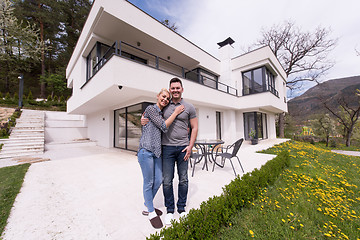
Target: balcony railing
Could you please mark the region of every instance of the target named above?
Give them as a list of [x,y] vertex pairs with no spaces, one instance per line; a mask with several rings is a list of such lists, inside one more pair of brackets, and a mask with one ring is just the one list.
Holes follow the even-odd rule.
[[237,89],[227,85],[209,77],[200,74],[196,71],[187,69],[177,64],[167,60],[148,52],[126,43],[121,41],[117,41],[108,48],[95,64],[93,66],[90,70],[92,72],[88,74],[88,82],[113,55],[119,56],[130,60],[174,75],[203,85],[233,95],[238,96]]

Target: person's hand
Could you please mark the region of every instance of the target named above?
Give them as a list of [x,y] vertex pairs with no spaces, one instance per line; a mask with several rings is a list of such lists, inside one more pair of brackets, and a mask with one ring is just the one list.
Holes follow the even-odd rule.
[[144,126],[149,122],[149,119],[144,117],[144,114],[142,114],[141,121],[141,125]]
[[181,151],[184,152],[186,151],[186,153],[184,157],[184,161],[187,161],[190,157],[192,149],[192,148],[189,147],[191,146],[188,146],[186,147]]
[[175,108],[175,112],[177,115],[184,111],[185,108],[184,105],[181,105]]

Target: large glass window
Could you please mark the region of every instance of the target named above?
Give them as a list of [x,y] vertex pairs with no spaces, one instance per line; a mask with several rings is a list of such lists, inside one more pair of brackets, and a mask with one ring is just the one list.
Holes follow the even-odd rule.
[[244,120],[245,140],[250,140],[249,133],[251,129],[255,130],[257,139],[266,139],[268,138],[267,125],[267,116],[265,113],[255,112],[247,112],[249,113],[244,113]]
[[114,147],[122,148],[124,149],[136,151],[138,150],[139,143],[141,135],[142,128],[140,120],[141,116],[145,109],[149,105],[153,103],[144,102],[135,105],[115,110],[115,119],[114,117],[115,122],[114,143]]
[[247,95],[257,93],[268,91],[272,92],[274,95],[278,96],[278,92],[275,88],[275,79],[273,74],[264,66],[263,67],[244,72],[242,73],[243,83],[243,95]]

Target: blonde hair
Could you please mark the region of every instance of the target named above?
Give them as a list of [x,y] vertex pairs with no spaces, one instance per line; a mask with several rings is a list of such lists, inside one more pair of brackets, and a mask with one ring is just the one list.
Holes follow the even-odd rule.
[[167,88],[162,88],[158,94],[158,97],[161,93],[165,92],[168,93],[171,98],[171,95]]

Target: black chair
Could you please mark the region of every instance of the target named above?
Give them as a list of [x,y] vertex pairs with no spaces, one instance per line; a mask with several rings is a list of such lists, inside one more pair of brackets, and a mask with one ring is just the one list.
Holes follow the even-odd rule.
[[[241,168],[244,174],[244,171],[239,158],[238,159],[237,154],[244,140],[245,139],[241,138],[231,145],[221,149],[221,152],[216,152],[214,160],[213,169],[214,172],[215,164],[222,168],[224,167],[226,159],[229,159],[233,169],[236,178],[237,175],[234,166],[232,162],[232,158],[236,157],[238,161]],[[219,165],[216,161],[217,156],[221,157],[221,162]]]
[[[193,178],[195,167],[195,165],[199,163],[202,159],[204,155],[201,152],[201,148],[196,145],[195,144],[196,152],[193,152],[192,150],[190,157],[190,163],[191,167],[193,167],[192,176]],[[192,166],[192,162],[191,159],[195,160],[194,161],[194,163]]]

